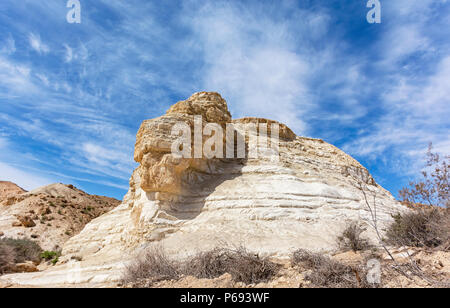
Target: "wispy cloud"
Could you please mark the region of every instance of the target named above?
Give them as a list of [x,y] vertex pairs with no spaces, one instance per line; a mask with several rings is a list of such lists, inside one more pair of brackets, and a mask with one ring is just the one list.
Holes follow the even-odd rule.
[[[228,100],[232,113],[236,116],[256,116],[276,119],[285,123],[300,133],[307,131],[307,124],[303,117],[313,106],[312,98],[307,84],[314,70],[308,54],[296,45],[300,37],[304,35],[311,40],[322,34],[320,29],[325,30],[328,16],[322,13],[308,12],[289,6],[256,5],[249,7],[242,5],[219,1],[200,7],[194,6],[185,8],[185,21],[193,30],[192,40],[197,41],[204,58],[200,84],[202,88],[221,92]],[[282,14],[291,11],[290,17],[277,19],[276,15]]]
[[30,33],[28,37],[30,45],[34,50],[40,54],[45,54],[49,52],[50,50],[50,49],[47,45],[42,42],[39,34]]
[[19,183],[20,186],[27,190],[32,190],[38,187],[50,184],[56,181],[50,178],[46,178],[34,173],[24,171],[22,168],[19,169],[2,162],[0,162],[0,180],[6,180],[11,181],[15,183]]
[[25,64],[17,64],[8,60],[8,59],[0,56],[0,87],[4,88],[4,93],[18,93],[31,92],[36,89],[31,80],[30,81],[30,76],[31,68]]
[[0,41],[1,46],[3,46],[0,49],[0,54],[4,54],[9,55],[14,54],[16,50],[15,41],[11,34],[9,34],[4,40]]
[[64,43],[65,50],[66,48],[65,62],[70,63],[72,61],[73,57],[73,50],[69,45],[65,44]]
[[[373,160],[380,160],[390,168],[395,164],[398,173],[405,174],[417,173],[423,163],[423,159],[429,142],[433,143],[436,151],[448,154],[450,141],[449,137],[450,97],[450,73],[449,42],[445,39],[444,34],[435,30],[442,27],[447,21],[437,12],[448,11],[449,7],[442,7],[447,1],[422,1],[418,2],[401,0],[390,3],[391,15],[397,17],[381,38],[377,45],[383,51],[382,56],[375,64],[375,68],[382,71],[386,77],[376,86],[382,112],[370,126],[360,130],[359,136],[355,139],[346,143],[344,149],[355,155]],[[402,159],[401,167],[394,162]],[[386,154],[391,158],[386,161]]]

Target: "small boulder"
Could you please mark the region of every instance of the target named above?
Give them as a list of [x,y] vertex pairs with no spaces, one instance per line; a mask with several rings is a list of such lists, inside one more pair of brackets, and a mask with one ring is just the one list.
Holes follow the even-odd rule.
[[27,228],[30,228],[36,226],[36,225],[32,219],[30,217],[26,216],[19,216],[18,219],[21,224],[22,225]]

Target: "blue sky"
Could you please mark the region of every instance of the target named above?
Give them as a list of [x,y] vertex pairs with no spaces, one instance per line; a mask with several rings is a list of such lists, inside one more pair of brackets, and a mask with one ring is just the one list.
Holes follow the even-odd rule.
[[291,0],[283,1],[195,1],[81,0],[81,24],[69,24],[66,20],[66,0],[1,0],[0,5],[0,180],[11,180],[28,189],[55,182],[72,183],[90,193],[122,197],[126,191],[131,171],[137,166],[132,160],[136,133],[142,120],[160,116],[174,103],[202,90],[220,92],[227,101],[233,117],[254,116],[276,119],[287,124],[299,135],[321,138],[343,149],[367,167],[379,183],[395,194],[421,169],[428,142],[433,142],[437,152],[450,154],[450,0],[382,0],[382,24],[369,24],[366,20],[366,0],[336,1]]

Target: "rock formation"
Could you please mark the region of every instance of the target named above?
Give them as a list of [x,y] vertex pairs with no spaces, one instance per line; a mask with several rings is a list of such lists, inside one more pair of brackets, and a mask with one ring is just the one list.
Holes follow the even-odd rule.
[[[248,249],[282,257],[299,248],[318,250],[330,250],[334,248],[336,237],[350,221],[371,222],[371,216],[363,197],[361,187],[371,196],[376,196],[377,214],[380,226],[391,219],[390,215],[404,210],[386,190],[377,185],[366,169],[344,152],[322,140],[296,136],[287,126],[280,124],[279,159],[275,160],[265,156],[256,158],[176,158],[171,152],[171,147],[177,136],[171,135],[172,127],[180,121],[194,129],[195,115],[202,115],[202,127],[209,123],[216,123],[223,127],[228,123],[236,126],[237,133],[245,136],[247,153],[249,149],[249,138],[238,124],[251,123],[277,123],[266,119],[250,118],[232,120],[225,101],[218,93],[200,92],[174,105],[161,117],[143,122],[138,132],[134,158],[140,165],[133,173],[130,180],[130,188],[121,205],[89,223],[80,234],[71,238],[64,246],[62,260],[68,262],[51,272],[8,277],[17,282],[39,284],[61,282],[92,283],[118,279],[122,262],[129,258],[134,250],[155,243],[162,244],[169,253],[182,256],[220,245],[245,245]],[[75,266],[80,269],[76,276],[69,279],[65,271],[74,264],[68,261],[76,255],[84,260]],[[374,238],[374,233],[369,229],[366,236]],[[206,143],[204,135],[200,142]]]

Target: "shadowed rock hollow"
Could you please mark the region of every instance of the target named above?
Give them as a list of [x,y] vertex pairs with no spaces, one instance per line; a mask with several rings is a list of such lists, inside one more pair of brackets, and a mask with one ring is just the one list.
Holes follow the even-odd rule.
[[[64,246],[62,260],[69,263],[57,267],[50,272],[11,276],[12,282],[29,284],[62,283],[91,283],[116,280],[120,275],[120,268],[136,248],[155,243],[161,243],[171,255],[186,255],[222,244],[235,245],[243,244],[251,250],[283,257],[298,247],[315,250],[330,250],[334,248],[336,236],[350,220],[368,221],[370,216],[358,187],[360,183],[365,183],[377,195],[378,218],[381,225],[392,219],[390,215],[404,210],[388,192],[374,182],[368,171],[349,155],[322,140],[296,136],[287,126],[280,124],[279,160],[273,160],[266,157],[238,159],[175,158],[171,153],[171,144],[179,137],[170,135],[174,124],[181,121],[194,128],[194,115],[202,115],[203,127],[209,122],[216,123],[224,127],[228,123],[276,123],[267,119],[249,118],[232,120],[225,100],[216,92],[200,92],[174,105],[161,117],[143,122],[138,132],[134,158],[140,165],[133,173],[130,180],[130,188],[121,205],[89,223],[80,234],[70,239]],[[67,275],[67,270],[75,265],[79,270],[76,275]],[[69,260],[74,256],[81,257],[83,261],[74,264]],[[374,237],[373,233],[368,231],[367,236]]]

